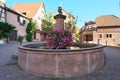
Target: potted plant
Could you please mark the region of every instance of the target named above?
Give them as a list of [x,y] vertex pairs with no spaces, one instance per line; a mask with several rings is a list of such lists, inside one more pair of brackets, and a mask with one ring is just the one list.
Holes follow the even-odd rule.
[[17,41],[21,43],[20,44],[21,46],[24,38],[24,37],[20,35],[19,34]]

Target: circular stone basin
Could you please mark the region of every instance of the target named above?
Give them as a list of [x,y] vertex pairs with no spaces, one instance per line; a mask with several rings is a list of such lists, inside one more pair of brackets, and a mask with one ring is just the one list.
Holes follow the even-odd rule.
[[57,77],[61,78],[68,77],[77,77],[83,75],[89,74],[101,68],[104,64],[104,55],[103,50],[104,46],[98,45],[92,47],[76,49],[50,49],[44,48],[46,49],[37,48],[33,48],[33,45],[36,44],[34,47],[39,46],[37,45],[42,46],[45,44],[38,42],[40,43],[28,43],[24,44],[21,46],[19,46],[19,50],[18,63],[19,67],[28,72],[39,75],[39,76],[50,77]]

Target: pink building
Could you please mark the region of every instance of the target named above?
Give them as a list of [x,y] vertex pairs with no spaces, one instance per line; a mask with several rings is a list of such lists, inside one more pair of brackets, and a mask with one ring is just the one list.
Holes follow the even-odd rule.
[[5,3],[1,5],[0,6],[1,13],[0,14],[0,21],[6,22],[15,26],[16,27],[14,31],[11,34],[10,41],[16,41],[19,35],[24,36],[26,35],[26,28],[29,21],[29,19],[31,19],[35,22],[37,26],[36,25],[36,30],[34,32],[34,40],[40,41],[44,39],[45,38],[42,32],[42,28],[41,27],[43,18],[44,20],[45,18],[46,13],[45,11],[45,7],[43,2],[34,2],[32,3],[28,3],[16,4],[12,7],[10,8],[5,6]]
[[6,7],[6,11],[7,9],[6,14],[6,19],[7,23],[14,25],[16,28],[15,29],[11,34],[10,40],[12,41],[16,41],[18,36],[21,35],[21,36],[25,36],[26,34],[26,28],[29,21],[27,17],[24,15],[18,12],[13,9]]
[[44,35],[42,34],[42,30],[41,26],[42,24],[42,20],[45,19],[46,14],[45,7],[43,2],[33,2],[31,3],[27,3],[15,4],[13,7],[14,9],[20,12],[26,16],[31,19],[35,22],[37,26],[36,27],[36,31],[35,29],[34,36],[33,35],[34,39],[34,40],[41,41],[44,39]]

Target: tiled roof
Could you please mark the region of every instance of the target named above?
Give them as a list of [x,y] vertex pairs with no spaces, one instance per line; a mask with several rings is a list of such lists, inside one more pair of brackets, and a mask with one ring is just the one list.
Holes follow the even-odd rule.
[[81,29],[81,31],[87,31],[90,30],[88,31],[92,30],[92,31],[96,30],[96,23],[93,21],[88,21],[90,22],[86,22],[85,24]]
[[16,4],[12,7],[16,9],[14,10],[16,10],[22,13],[26,12],[26,16],[30,18],[33,18],[37,12],[40,7],[42,7],[43,3],[44,2],[35,2],[31,3],[26,3]]
[[112,15],[103,15],[105,16],[100,16],[96,18],[96,25],[100,27],[101,27],[104,26],[102,27],[107,26],[120,26],[120,18],[116,16]]
[[29,19],[29,18],[17,11],[9,7],[4,7],[8,10],[6,11],[9,11],[13,13],[21,16],[27,19]]

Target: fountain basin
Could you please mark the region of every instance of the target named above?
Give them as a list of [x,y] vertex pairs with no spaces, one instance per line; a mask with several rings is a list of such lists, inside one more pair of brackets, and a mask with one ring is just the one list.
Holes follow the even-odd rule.
[[[25,46],[29,46],[31,44],[35,44],[33,43],[27,43],[29,44],[24,44],[21,46],[19,46],[18,64],[20,68],[21,68],[27,72],[28,72],[39,75],[39,76],[50,77],[57,77],[61,78],[68,77],[77,77],[83,75],[89,74],[97,70],[98,70],[103,67],[104,63],[104,54],[103,50],[104,46],[98,45],[97,45],[93,47],[86,48],[74,49],[43,49],[29,48]],[[43,44],[41,43],[37,43],[41,45]]]

